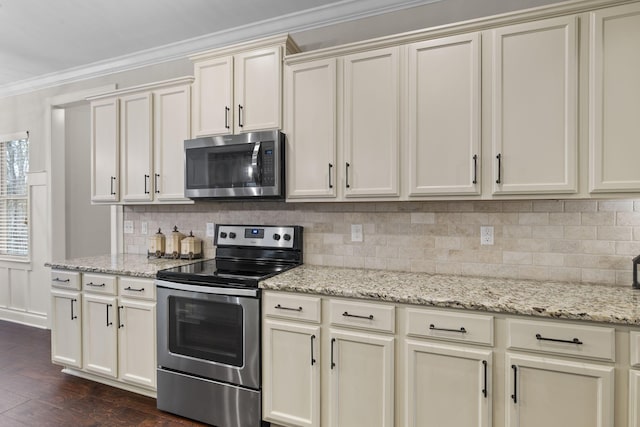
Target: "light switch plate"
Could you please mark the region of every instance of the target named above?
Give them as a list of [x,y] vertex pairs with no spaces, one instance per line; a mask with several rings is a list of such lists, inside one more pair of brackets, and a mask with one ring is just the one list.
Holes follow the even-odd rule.
[[129,220],[125,220],[127,221],[124,221],[124,233],[127,234],[131,234],[134,232],[133,221]]
[[351,241],[354,242],[363,242],[363,228],[362,224],[352,224],[351,227]]
[[206,223],[206,236],[209,237],[214,237],[215,235],[215,224],[213,223]]

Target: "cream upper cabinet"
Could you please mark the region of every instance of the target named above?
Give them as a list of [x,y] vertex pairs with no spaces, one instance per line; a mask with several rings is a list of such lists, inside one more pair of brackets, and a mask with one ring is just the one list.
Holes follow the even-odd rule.
[[119,198],[119,128],[118,123],[119,113],[117,97],[91,101],[91,198],[92,202],[117,202]]
[[348,330],[330,329],[329,340],[330,360],[324,362],[330,369],[329,414],[330,421],[326,424],[335,427],[365,426],[390,427],[394,426],[394,337],[380,334],[355,332]]
[[493,29],[492,94],[493,194],[560,193],[577,193],[577,141],[578,71],[577,16],[570,16],[541,20]]
[[121,185],[122,195],[122,201],[127,202],[152,201],[152,180],[151,175],[153,167],[153,150],[152,139],[153,135],[152,122],[152,93],[144,92],[120,97],[121,108],[120,123],[121,159],[122,179]]
[[154,100],[154,131],[153,135],[154,159],[154,169],[152,185],[155,200],[162,201],[185,201],[184,192],[184,140],[190,139],[190,130],[191,88],[189,84],[157,90],[153,92]]
[[287,197],[291,199],[298,198],[327,198],[331,199],[336,197],[337,146],[336,131],[337,106],[336,101],[337,92],[336,81],[336,59],[332,58],[287,66],[285,70],[285,122],[284,131],[287,135]]
[[349,55],[342,58],[343,64],[343,138],[342,136],[344,162],[340,166],[344,173],[342,183],[345,197],[399,197],[399,47],[393,47]]
[[640,59],[640,3],[626,5],[590,12],[589,101],[590,183],[589,188],[590,192],[619,192],[640,191],[640,168],[637,163],[640,157]]
[[408,110],[409,142],[407,156],[409,196],[465,194],[479,194],[481,91],[480,68],[480,33],[474,33],[416,43],[408,45]]
[[531,426],[560,427],[614,427],[614,368],[610,366],[602,366],[597,364],[563,360],[546,357],[536,357],[507,353],[505,362],[507,371],[505,387],[506,427]]
[[215,135],[229,134],[233,133],[234,120],[233,111],[233,57],[225,56],[196,62],[194,66],[194,78],[195,76],[193,99],[193,107],[192,132],[194,136]]

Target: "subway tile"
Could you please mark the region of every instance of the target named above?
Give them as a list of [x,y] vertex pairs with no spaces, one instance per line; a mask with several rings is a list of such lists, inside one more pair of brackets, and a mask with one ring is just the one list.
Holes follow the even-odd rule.
[[598,211],[607,211],[624,212],[626,211],[631,212],[634,208],[634,204],[632,200],[602,200],[598,202]]
[[502,201],[476,201],[472,204],[475,212],[480,212],[493,213],[502,212]]
[[586,212],[581,214],[581,225],[607,226],[615,226],[616,217],[614,212]]
[[436,214],[432,212],[412,212],[410,215],[410,222],[413,224],[435,224],[435,220]]
[[596,240],[596,227],[592,226],[564,226],[564,238],[574,240]]
[[549,225],[581,225],[581,213],[566,213],[562,212],[558,213],[557,212],[549,213]]
[[441,249],[462,249],[462,237],[446,237],[435,237],[435,247]]
[[552,201],[544,200],[536,200],[532,202],[532,208],[533,212],[564,212],[564,201],[558,200],[550,200]]
[[436,273],[436,264],[434,261],[426,260],[419,260],[415,259],[410,261],[410,266],[411,272],[432,273]]
[[565,282],[580,282],[582,277],[582,270],[578,268],[556,267],[549,267],[549,280]]
[[344,258],[344,267],[353,268],[364,268],[365,264],[364,260],[366,259],[364,257],[348,256]]
[[556,225],[551,225],[547,226],[531,226],[531,237],[537,239],[559,239],[563,238],[564,234],[564,227]]
[[411,260],[405,259],[401,259],[397,258],[395,259],[388,259],[387,262],[387,269],[391,270],[400,271],[410,271],[411,267]]
[[596,254],[611,255],[616,253],[616,243],[611,241],[593,240],[585,240],[581,241],[582,253],[589,254]]
[[566,200],[564,203],[564,212],[594,212],[598,210],[598,202],[590,200]]
[[640,226],[640,212],[616,212],[616,225],[621,226]]
[[462,271],[461,265],[456,263],[437,263],[436,266],[436,274],[451,275],[460,275]]
[[532,237],[532,226],[512,225],[504,225],[502,228],[502,234],[503,238],[507,239],[528,238]]
[[503,201],[503,212],[532,212],[533,208],[532,201]]
[[549,225],[549,213],[519,213],[519,224],[524,225]]
[[503,263],[506,264],[531,265],[533,261],[532,253],[526,252],[519,252],[503,251]]
[[[597,239],[602,240],[621,241],[625,241],[632,240],[633,232],[632,227],[612,226],[598,226],[597,229]],[[640,233],[638,233],[638,237],[640,237]]]
[[619,255],[630,255],[635,256],[640,255],[640,242],[615,242],[616,249],[615,247],[615,253]]
[[558,253],[532,253],[532,261],[533,265],[537,265],[552,266],[560,267],[564,265],[564,254]]
[[603,285],[615,285],[616,281],[616,276],[615,271],[594,269],[589,269],[587,268],[582,270],[582,276],[581,278],[582,282],[598,284]]
[[518,278],[522,279],[533,280],[540,280],[545,281],[550,279],[548,267],[544,266],[526,266],[518,265]]

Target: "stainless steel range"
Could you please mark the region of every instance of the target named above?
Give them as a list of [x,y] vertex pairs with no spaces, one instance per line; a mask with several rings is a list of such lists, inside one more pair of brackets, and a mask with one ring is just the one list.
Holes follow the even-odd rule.
[[216,258],[157,272],[157,330],[158,336],[157,405],[159,409],[221,427],[256,427],[261,425],[261,357],[260,293],[258,282],[302,263],[302,226],[269,226],[217,225],[215,238]]

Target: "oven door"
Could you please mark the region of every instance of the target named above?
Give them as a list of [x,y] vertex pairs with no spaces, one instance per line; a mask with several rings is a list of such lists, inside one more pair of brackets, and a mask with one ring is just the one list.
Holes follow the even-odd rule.
[[258,289],[219,288],[184,284],[157,280],[157,351],[158,364],[160,368],[171,370],[256,389],[260,387],[260,327]]

